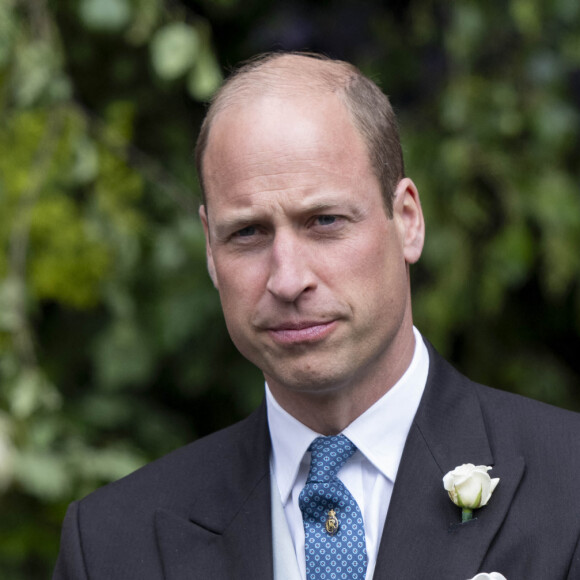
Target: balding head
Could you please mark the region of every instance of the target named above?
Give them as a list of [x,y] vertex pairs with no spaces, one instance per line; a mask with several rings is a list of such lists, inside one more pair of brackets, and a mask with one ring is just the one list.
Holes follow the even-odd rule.
[[313,99],[335,93],[347,110],[355,128],[361,136],[366,146],[371,166],[380,184],[387,214],[392,217],[392,200],[397,184],[404,176],[403,159],[395,116],[388,99],[376,85],[351,64],[326,58],[320,55],[297,53],[270,53],[258,57],[244,64],[231,75],[214,97],[200,131],[196,148],[196,163],[202,191],[203,203],[207,205],[203,171],[203,162],[213,124],[220,113],[229,108],[242,106],[253,101],[258,97],[270,95],[281,97],[305,96]]

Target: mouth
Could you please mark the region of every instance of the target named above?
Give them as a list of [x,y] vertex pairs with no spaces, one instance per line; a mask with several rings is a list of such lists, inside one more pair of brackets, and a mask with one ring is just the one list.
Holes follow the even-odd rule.
[[335,328],[337,324],[337,320],[325,321],[327,322],[313,321],[288,322],[266,329],[273,341],[281,345],[293,345],[319,342],[326,338]]

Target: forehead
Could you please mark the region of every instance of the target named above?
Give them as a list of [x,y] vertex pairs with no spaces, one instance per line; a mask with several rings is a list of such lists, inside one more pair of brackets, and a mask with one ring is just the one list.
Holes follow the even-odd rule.
[[315,181],[323,175],[344,179],[349,176],[353,178],[368,177],[372,172],[366,146],[353,124],[349,114],[339,98],[332,93],[314,98],[310,95],[269,95],[258,97],[250,101],[233,105],[218,114],[211,129],[204,161],[204,180],[209,204],[216,201],[233,187],[237,187],[245,183],[249,189],[263,189],[273,185],[272,180],[276,177],[295,175],[298,181],[304,186],[310,179]]

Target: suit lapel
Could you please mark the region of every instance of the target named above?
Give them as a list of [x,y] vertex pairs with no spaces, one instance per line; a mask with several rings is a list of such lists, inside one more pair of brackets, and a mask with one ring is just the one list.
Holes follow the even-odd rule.
[[155,524],[158,544],[166,580],[175,580],[185,578],[196,579],[229,580],[253,578],[271,578],[273,571],[269,461],[270,445],[267,427],[265,404],[226,440],[214,449],[214,453],[222,453],[218,461],[213,462],[209,456],[206,464],[207,476],[204,489],[192,489],[193,501],[188,513],[178,513],[165,509],[157,510]]
[[[430,353],[430,372],[425,392],[407,439],[388,512],[374,575],[374,579],[396,578],[464,580],[475,575],[479,570],[488,548],[503,522],[524,471],[524,460],[517,457],[495,466],[478,398],[473,387],[428,345]],[[500,482],[488,505],[474,512],[475,519],[465,524],[460,524],[460,509],[453,505],[442,486],[442,478],[446,472],[463,463],[492,466],[491,477],[500,477]]]

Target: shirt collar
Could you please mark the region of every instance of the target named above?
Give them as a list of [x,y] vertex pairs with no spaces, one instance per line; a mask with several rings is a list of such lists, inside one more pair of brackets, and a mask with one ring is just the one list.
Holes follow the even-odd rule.
[[429,365],[429,355],[425,344],[418,330],[414,328],[415,340],[415,351],[411,362],[407,370],[392,388],[360,416],[351,423],[343,432],[356,446],[361,453],[385,476],[394,483],[408,433],[420,402],[426,383]]
[[[409,429],[419,404],[426,382],[429,364],[428,352],[419,331],[414,327],[415,348],[412,360],[408,368],[396,384],[374,404],[346,428],[343,432],[357,447],[360,452],[373,464],[375,468],[390,480],[394,482]],[[266,384],[266,399],[269,427],[272,443],[271,467],[276,479],[283,504],[288,499],[297,476],[301,462],[311,442],[320,435],[303,424],[282,408],[275,399]]]
[[266,398],[268,422],[272,444],[271,469],[275,476],[283,503],[285,503],[291,491],[297,476],[301,461],[312,441],[320,435],[299,421],[282,408],[277,402],[266,383]]

